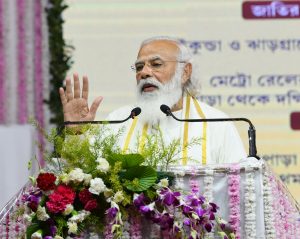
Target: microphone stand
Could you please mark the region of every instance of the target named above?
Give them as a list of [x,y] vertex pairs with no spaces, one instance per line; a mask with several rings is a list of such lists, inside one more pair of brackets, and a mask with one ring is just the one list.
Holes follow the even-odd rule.
[[[137,107],[133,109],[128,117],[122,120],[114,120],[108,121],[109,120],[92,121],[65,121],[62,126],[61,124],[57,129],[57,132],[54,138],[55,138],[63,133],[62,132],[66,125],[74,125],[93,124],[117,124],[125,122],[131,118],[133,119],[141,113],[141,108],[139,107]],[[57,159],[57,153],[55,143],[54,141],[54,151]],[[59,166],[60,168],[60,165]]]
[[249,145],[249,153],[248,157],[254,157],[259,160],[261,158],[257,155],[256,140],[256,131],[254,126],[250,120],[246,118],[223,118],[203,119],[180,119],[178,118],[172,113],[170,108],[166,105],[161,105],[160,107],[161,111],[167,115],[168,116],[170,116],[176,120],[182,122],[216,122],[235,121],[243,121],[248,123],[249,125],[248,133]]

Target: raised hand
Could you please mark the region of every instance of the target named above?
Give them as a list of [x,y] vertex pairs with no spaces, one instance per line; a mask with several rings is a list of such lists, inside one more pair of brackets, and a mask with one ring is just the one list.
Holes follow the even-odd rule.
[[80,83],[78,74],[73,74],[74,86],[74,95],[73,93],[71,80],[68,76],[66,79],[66,91],[62,88],[59,89],[60,96],[63,109],[64,117],[64,121],[91,121],[95,119],[96,112],[103,98],[102,96],[97,97],[93,102],[89,109],[88,102],[88,92],[89,94],[88,80],[87,76],[83,76],[83,80],[82,93],[80,87]]

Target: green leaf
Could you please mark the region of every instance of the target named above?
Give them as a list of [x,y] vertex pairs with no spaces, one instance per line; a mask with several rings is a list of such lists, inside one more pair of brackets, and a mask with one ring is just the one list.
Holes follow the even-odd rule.
[[126,179],[132,181],[125,184],[126,188],[131,191],[138,192],[144,191],[148,189],[150,187],[155,184],[157,178],[157,174],[155,170],[151,167],[147,166],[135,166],[126,171],[122,176]]
[[33,223],[27,227],[26,234],[26,238],[31,238],[32,234],[39,230],[40,229],[40,225],[37,223]]
[[107,159],[110,164],[113,164],[118,161],[122,162],[122,168],[124,169],[128,169],[133,167],[138,166],[144,162],[146,160],[139,154],[119,154],[111,153]]

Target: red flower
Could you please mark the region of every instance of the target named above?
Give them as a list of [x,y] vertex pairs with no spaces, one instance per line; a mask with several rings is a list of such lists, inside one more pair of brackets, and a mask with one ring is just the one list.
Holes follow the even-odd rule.
[[84,209],[87,211],[91,211],[97,208],[98,205],[96,200],[94,199],[90,200],[85,204],[85,205]]
[[80,191],[79,195],[78,195],[80,200],[84,205],[89,201],[93,199],[92,193],[90,193],[88,189],[82,189],[84,190]]
[[53,193],[49,196],[49,200],[46,204],[48,210],[52,213],[58,213],[63,212],[68,204],[73,204],[76,194],[71,187],[64,185],[59,185]]
[[55,188],[55,184],[56,176],[54,174],[50,173],[40,173],[37,179],[37,185],[40,189],[44,191],[53,190]]

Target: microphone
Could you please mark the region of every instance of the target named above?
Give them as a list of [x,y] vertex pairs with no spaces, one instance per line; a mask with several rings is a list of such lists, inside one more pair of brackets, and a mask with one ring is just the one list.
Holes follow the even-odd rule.
[[87,124],[116,124],[125,122],[131,118],[133,119],[141,113],[141,108],[139,107],[133,108],[129,116],[126,118],[122,120],[113,120],[109,121],[105,120],[97,121],[66,121],[65,120],[64,125],[69,125],[76,124],[74,125]]
[[254,158],[259,159],[261,158],[257,155],[256,140],[256,133],[255,128],[251,121],[249,119],[245,118],[222,118],[202,119],[180,119],[173,115],[170,108],[166,105],[164,105],[164,104],[160,106],[161,111],[167,115],[168,116],[170,116],[176,120],[182,122],[216,122],[235,121],[243,121],[248,123],[249,125],[248,133],[249,145],[249,156],[247,157],[256,157]]
[[139,107],[133,108],[129,116],[126,118],[122,120],[114,120],[110,121],[106,120],[96,121],[66,121],[61,125],[57,127],[57,133],[55,137],[61,134],[66,125],[74,125],[91,124],[116,124],[125,122],[129,119],[131,118],[133,119],[141,113],[141,108]]

